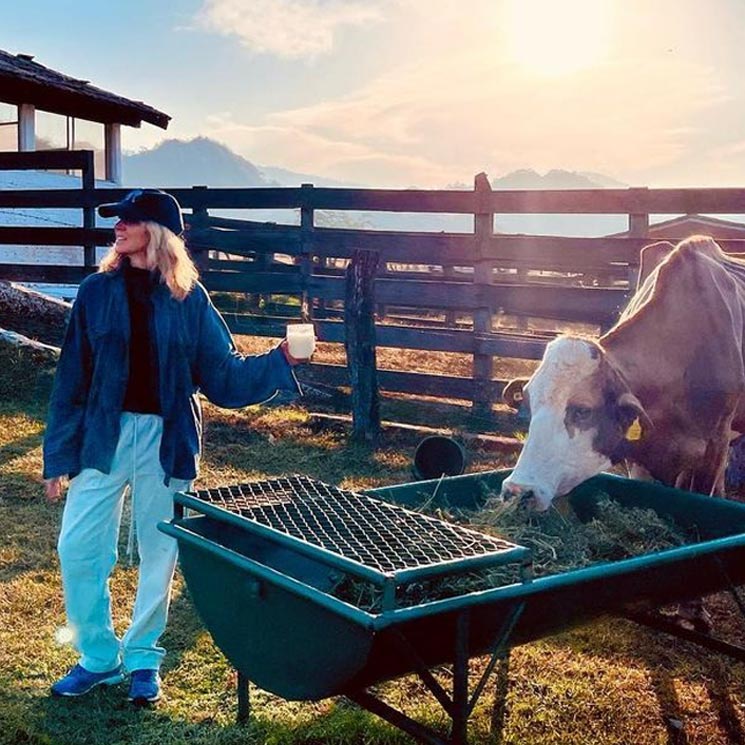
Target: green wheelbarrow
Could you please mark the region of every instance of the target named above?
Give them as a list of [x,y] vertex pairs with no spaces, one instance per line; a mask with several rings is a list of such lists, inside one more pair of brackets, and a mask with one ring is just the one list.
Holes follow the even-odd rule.
[[[596,476],[569,495],[577,515],[591,515],[600,491],[628,507],[651,508],[701,537],[697,543],[535,579],[530,572],[530,552],[524,547],[429,517],[410,509],[427,499],[474,509],[485,491],[497,492],[510,471],[494,471],[382,488],[358,494],[300,476],[176,494],[176,518],[158,527],[178,540],[183,575],[199,614],[218,646],[239,673],[239,718],[247,716],[247,680],[288,700],[315,700],[342,694],[425,743],[465,744],[468,718],[483,691],[489,675],[511,647],[547,636],[606,614],[629,615],[643,621],[645,611],[745,583],[745,505],[609,475]],[[453,721],[447,739],[389,706],[368,690],[375,684],[413,672],[420,677]],[[403,605],[406,586],[497,565],[512,565],[518,579],[506,586]],[[377,589],[381,601],[374,610],[365,610],[333,594],[341,576],[353,577]],[[710,637],[680,630],[682,635],[745,661],[745,650]],[[486,654],[492,657],[473,691],[468,690],[469,659]],[[453,665],[453,691],[445,691],[429,670],[444,663]]]

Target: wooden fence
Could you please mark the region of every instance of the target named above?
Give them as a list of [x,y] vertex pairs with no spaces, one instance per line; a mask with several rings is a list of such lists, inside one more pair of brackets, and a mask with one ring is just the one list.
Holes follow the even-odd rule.
[[[473,376],[463,377],[381,370],[378,379],[383,390],[470,400],[479,411],[488,411],[501,392],[503,381],[492,379],[493,357],[539,359],[548,339],[565,323],[586,323],[602,329],[612,325],[635,285],[640,249],[651,241],[647,236],[650,214],[739,213],[745,204],[745,189],[612,189],[553,191],[491,191],[485,177],[477,177],[473,191],[451,191],[316,188],[308,184],[298,188],[208,188],[168,189],[188,212],[187,239],[209,291],[302,297],[308,301],[321,341],[344,342],[344,322],[334,319],[345,292],[340,266],[358,249],[376,250],[385,269],[374,284],[377,305],[416,317],[405,325],[378,322],[376,333],[378,346],[461,353],[473,356]],[[0,209],[66,207],[84,210],[82,228],[0,227],[0,244],[86,246],[82,266],[0,265],[0,280],[76,283],[95,268],[95,247],[111,243],[112,231],[94,228],[93,216],[96,205],[122,198],[127,189],[97,189],[88,175],[80,189],[0,191]],[[499,234],[492,229],[497,214],[619,214],[629,216],[629,237],[582,238]],[[320,210],[457,214],[473,216],[474,230],[469,233],[436,233],[317,227],[314,215]],[[286,316],[225,313],[230,328],[236,333],[283,336]],[[214,216],[213,210],[299,209],[299,225],[286,225]],[[349,385],[346,367],[312,364],[304,376],[327,385]],[[0,168],[39,167],[46,153],[0,154]],[[519,319],[547,319],[544,332],[528,332]],[[720,241],[725,251],[745,252],[745,240]],[[85,175],[92,154],[73,153]],[[494,323],[500,316],[515,319],[514,328],[500,328]],[[427,266],[430,273],[411,271],[414,266]],[[277,256],[288,257],[284,264],[273,259]]]

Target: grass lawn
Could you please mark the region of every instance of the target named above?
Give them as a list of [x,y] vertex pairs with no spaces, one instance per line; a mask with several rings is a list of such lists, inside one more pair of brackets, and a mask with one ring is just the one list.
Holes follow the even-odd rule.
[[[46,504],[41,495],[40,448],[51,367],[40,358],[6,351],[0,357],[0,743],[83,745],[199,743],[206,745],[332,743],[382,744],[412,742],[399,731],[342,699],[291,703],[252,687],[252,717],[249,725],[236,725],[235,675],[197,618],[181,579],[177,578],[170,625],[163,643],[169,651],[163,671],[166,698],[155,710],[137,710],[128,705],[124,685],[95,692],[81,700],[53,700],[47,687],[76,660],[74,650],[57,640],[64,618],[55,545],[62,507]],[[472,718],[471,741],[562,745],[604,743],[648,745],[670,743],[713,745],[745,741],[745,666],[618,620],[603,621],[513,650],[502,732],[492,728],[492,696],[484,695]],[[230,413],[207,405],[206,447],[199,487],[298,472],[349,488],[362,488],[411,480],[410,466],[418,436],[405,432],[387,433],[376,450],[349,443],[344,430],[318,427],[301,405],[278,408],[252,408]],[[410,715],[431,724],[445,720],[415,679],[407,678],[380,686],[381,696]],[[136,571],[123,560],[112,578],[116,627],[123,630],[133,597]],[[498,455],[473,449],[468,454],[470,471],[507,466]],[[716,617],[728,626],[731,613],[724,599],[715,600]],[[447,685],[448,671],[437,672]]]

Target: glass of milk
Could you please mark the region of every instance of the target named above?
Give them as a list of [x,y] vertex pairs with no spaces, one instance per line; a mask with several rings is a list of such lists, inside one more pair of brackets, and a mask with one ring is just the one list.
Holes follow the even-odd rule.
[[309,359],[315,350],[316,342],[313,324],[288,324],[286,336],[288,343],[288,350],[291,356],[297,359]]

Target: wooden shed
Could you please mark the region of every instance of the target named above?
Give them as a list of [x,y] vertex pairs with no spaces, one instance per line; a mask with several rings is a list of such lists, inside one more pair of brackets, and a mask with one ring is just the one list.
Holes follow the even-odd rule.
[[74,78],[40,64],[31,55],[10,53],[0,49],[0,151],[25,151],[91,149],[95,152],[96,178],[121,183],[121,126],[140,127],[143,121],[166,130],[170,119],[168,115],[140,101],[134,101],[91,85],[89,81]]

